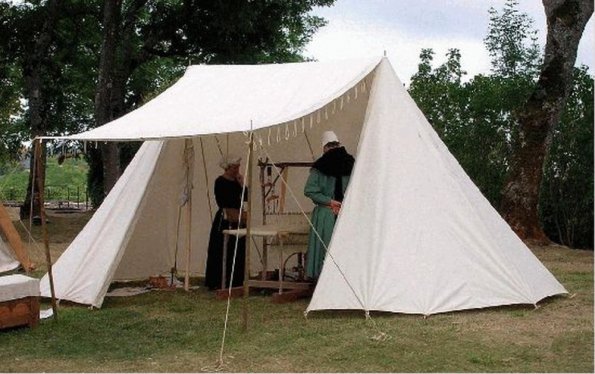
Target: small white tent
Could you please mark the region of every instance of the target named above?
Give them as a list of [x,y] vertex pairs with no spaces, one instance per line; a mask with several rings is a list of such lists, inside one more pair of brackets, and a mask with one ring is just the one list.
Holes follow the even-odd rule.
[[[332,128],[350,152],[355,153],[356,161],[352,179],[321,276],[308,310],[329,309],[356,309],[425,314],[508,304],[535,304],[544,297],[567,292],[511,230],[469,179],[414,103],[395,74],[387,58],[363,61],[321,62],[247,66],[192,66],[176,84],[142,107],[106,125],[69,138],[88,141],[147,140],[119,180],[98,211],[56,263],[53,270],[57,298],[100,307],[111,280],[146,278],[150,275],[168,273],[174,263],[183,268],[185,239],[177,228],[190,225],[192,249],[190,271],[198,275],[203,272],[214,197],[209,192],[218,173],[217,160],[226,152],[245,154],[247,134],[253,132],[258,155],[274,162],[311,161],[320,154],[320,133]],[[296,206],[305,207],[309,202],[300,194],[307,171],[291,178],[290,189],[296,193]],[[41,282],[41,295],[50,296],[47,275]],[[258,216],[259,201],[253,201],[253,217]],[[257,189],[258,178],[253,174],[250,185]],[[191,206],[190,215],[180,213]],[[193,204],[185,203],[190,195]]]

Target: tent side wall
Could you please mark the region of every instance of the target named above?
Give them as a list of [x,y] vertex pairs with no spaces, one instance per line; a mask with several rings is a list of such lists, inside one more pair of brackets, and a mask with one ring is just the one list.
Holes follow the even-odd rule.
[[[138,211],[146,195],[146,190],[161,152],[162,144],[161,140],[144,143],[112,190],[87,224],[53,266],[54,285],[57,298],[100,307],[104,296],[122,256],[130,234],[138,218]],[[40,282],[41,296],[50,297],[49,281],[47,273]]]
[[519,303],[533,304],[546,296],[567,292],[513,232],[483,196],[447,149],[404,88],[388,62],[384,60],[379,67],[372,91],[354,171],[329,249],[331,256],[327,256],[322,273],[308,310],[333,309],[356,309],[425,314]]

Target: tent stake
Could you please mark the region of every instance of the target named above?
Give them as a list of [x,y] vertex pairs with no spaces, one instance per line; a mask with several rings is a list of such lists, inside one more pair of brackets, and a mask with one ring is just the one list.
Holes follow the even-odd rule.
[[[35,165],[38,172],[35,179],[37,186],[39,196],[40,212],[41,221],[45,251],[51,295],[51,302],[53,313],[53,317],[56,321],[58,317],[57,305],[55,294],[52,265],[46,221],[46,217],[44,203],[44,190],[41,178],[46,174],[42,170],[41,157],[42,145],[40,139],[35,139]],[[34,195],[30,198],[34,199]]]

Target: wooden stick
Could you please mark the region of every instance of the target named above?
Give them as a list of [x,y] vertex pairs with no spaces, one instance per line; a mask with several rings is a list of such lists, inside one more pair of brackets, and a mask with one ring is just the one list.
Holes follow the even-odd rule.
[[286,186],[288,182],[288,173],[289,169],[290,168],[286,167],[282,169],[281,177],[283,180],[280,187],[279,206],[279,212],[280,214],[284,213],[285,209],[286,190]]
[[214,218],[213,213],[211,202],[210,191],[210,185],[208,177],[208,173],[205,154],[204,150],[204,146],[202,137],[200,137],[201,152],[203,164],[203,168],[205,177],[206,195],[207,201],[209,208],[209,212],[211,221],[211,223]]
[[[248,303],[249,289],[250,267],[251,237],[251,232],[253,189],[254,188],[250,187],[247,205],[247,210],[248,212],[246,222],[246,235],[245,258],[245,265],[243,291],[244,296],[243,309],[243,330],[247,332],[248,326]],[[251,131],[250,136],[248,158],[248,169],[245,181],[250,181],[252,177],[253,163],[253,134]]]
[[27,274],[34,268],[27,251],[24,246],[20,236],[13,223],[8,213],[2,204],[0,202],[0,231],[4,232],[7,239],[8,243],[15,254],[17,259],[25,270]]
[[[36,181],[39,196],[40,212],[41,221],[47,266],[48,270],[48,277],[50,286],[51,298],[51,302],[53,313],[53,317],[56,321],[58,318],[58,313],[55,292],[52,268],[52,264],[47,227],[46,222],[46,217],[44,203],[44,190],[42,182],[42,178],[45,174],[42,170],[41,156],[42,146],[40,139],[36,139],[35,141],[35,156],[34,154],[36,169],[38,170],[35,183]],[[34,195],[30,198],[34,199]]]
[[187,244],[186,263],[184,287],[185,291],[189,291],[189,278],[190,268],[191,252],[192,244],[191,240],[192,226],[192,181],[189,179],[191,178],[190,161],[188,156],[191,145],[192,139],[185,139],[185,153],[187,173],[187,177],[186,179],[188,195],[187,208]]

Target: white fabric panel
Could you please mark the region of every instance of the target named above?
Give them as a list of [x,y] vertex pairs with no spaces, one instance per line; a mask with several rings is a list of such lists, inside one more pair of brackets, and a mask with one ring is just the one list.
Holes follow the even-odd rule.
[[[162,141],[145,142],[93,217],[53,266],[54,287],[57,298],[99,307],[123,255],[125,247],[139,217],[138,212],[144,202],[146,186],[150,181],[162,147]],[[42,279],[40,285],[41,295],[47,297],[51,296],[47,273]],[[138,261],[146,261],[147,257],[141,257]]]
[[378,64],[379,58],[363,60],[348,60],[340,62],[321,62],[251,65],[198,65],[189,67],[183,77],[170,88],[140,108],[105,125],[67,138],[85,140],[123,140],[158,139],[244,131],[259,129],[295,120],[316,111],[342,95],[372,71]]
[[9,275],[0,277],[0,302],[18,299],[31,296],[40,296],[39,285],[39,281],[40,280],[19,274]]
[[11,249],[9,248],[7,243],[0,237],[0,273],[5,272],[16,269],[19,265],[19,262],[15,258],[13,254]]
[[328,256],[308,310],[333,309],[356,309],[427,314],[491,306],[522,303],[533,304],[544,297],[567,292],[513,232],[483,196],[444,145],[403,87],[387,60],[379,66],[373,86],[354,172],[329,249],[334,261]]

